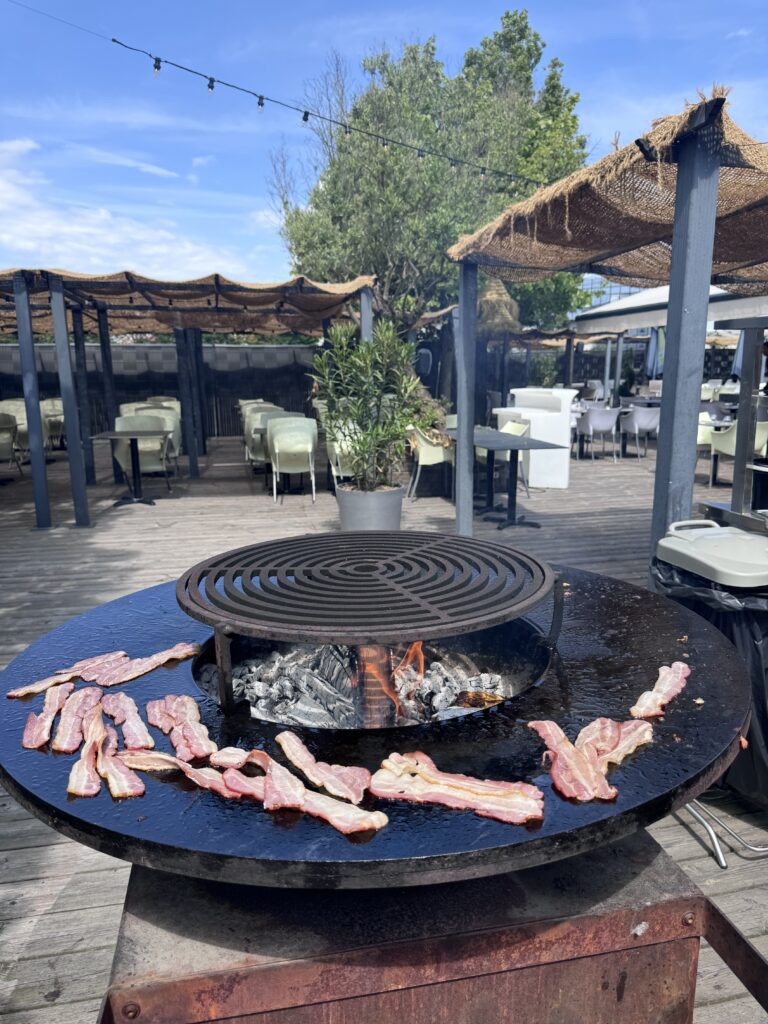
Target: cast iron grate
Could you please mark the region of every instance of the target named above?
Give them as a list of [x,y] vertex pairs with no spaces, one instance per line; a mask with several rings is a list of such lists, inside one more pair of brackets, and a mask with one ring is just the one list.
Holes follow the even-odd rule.
[[307,535],[236,549],[196,564],[177,583],[177,602],[190,616],[216,628],[246,636],[305,642],[358,644],[398,642],[438,638],[486,628],[523,615],[547,596],[555,583],[550,567],[519,551],[470,538],[422,532],[371,532]]

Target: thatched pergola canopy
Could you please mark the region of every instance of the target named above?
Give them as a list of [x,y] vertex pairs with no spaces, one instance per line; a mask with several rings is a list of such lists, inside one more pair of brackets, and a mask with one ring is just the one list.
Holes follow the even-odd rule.
[[[99,306],[108,309],[111,331],[119,333],[169,332],[179,328],[198,328],[209,332],[274,334],[297,333],[317,335],[322,333],[323,322],[338,317],[347,302],[359,296],[362,290],[373,286],[375,278],[365,275],[343,283],[318,283],[302,275],[280,283],[251,284],[235,281],[216,274],[189,281],[156,280],[127,271],[106,275],[88,275],[56,270],[25,270],[34,331],[40,333],[52,333],[53,328],[48,298],[51,278],[61,278],[66,302],[69,308],[82,308],[85,328],[95,330]],[[17,270],[0,270],[0,332],[16,333],[13,278]]]
[[724,110],[724,90],[717,90],[713,98],[693,105],[682,113],[657,120],[647,135],[508,208],[498,218],[471,235],[462,237],[448,252],[451,259],[476,263],[485,273],[510,281],[536,281],[558,271],[600,274],[613,281],[639,287],[649,287],[669,282],[677,171],[677,146],[694,131],[704,138],[708,147],[719,153],[720,169],[711,282],[737,294],[758,294],[768,291],[768,263],[765,258],[768,229],[768,148],[742,131]]

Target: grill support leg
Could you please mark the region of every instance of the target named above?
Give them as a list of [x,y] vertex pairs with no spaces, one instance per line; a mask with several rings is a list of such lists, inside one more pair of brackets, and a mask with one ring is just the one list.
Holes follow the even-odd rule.
[[231,714],[234,710],[235,703],[234,699],[231,652],[231,641],[224,629],[215,629],[215,649],[218,672],[219,705],[224,714]]

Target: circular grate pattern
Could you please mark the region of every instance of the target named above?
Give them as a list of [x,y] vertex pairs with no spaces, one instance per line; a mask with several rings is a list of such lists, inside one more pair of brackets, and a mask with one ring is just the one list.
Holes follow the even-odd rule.
[[550,567],[516,550],[468,538],[431,533],[381,531],[306,535],[229,551],[193,566],[177,582],[177,602],[192,618],[242,635],[303,642],[390,643],[436,638],[478,630],[519,617],[545,598],[555,582]]

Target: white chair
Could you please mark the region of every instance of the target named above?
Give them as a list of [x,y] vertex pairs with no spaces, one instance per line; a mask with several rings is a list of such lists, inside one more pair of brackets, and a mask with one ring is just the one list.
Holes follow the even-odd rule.
[[181,404],[179,400],[171,397],[157,397],[147,399],[145,403],[146,406],[168,408],[176,412],[180,420],[181,417]]
[[[168,435],[155,438],[138,439],[138,446],[140,471],[142,475],[157,473],[163,474],[168,490],[171,491],[168,456]],[[115,431],[143,430],[162,431],[167,429],[164,419],[153,413],[152,415],[134,414],[115,417]],[[114,441],[114,457],[120,466],[128,481],[132,481],[132,466],[129,439]]]
[[314,466],[318,438],[316,421],[312,418],[296,416],[273,418],[267,422],[267,449],[272,467],[273,491],[273,499],[277,503],[277,475],[309,472],[313,504],[316,499],[315,472]]
[[15,464],[19,474],[23,476],[20,454],[16,445],[17,425],[15,417],[8,413],[0,413],[0,462],[6,463],[9,467]]
[[603,455],[605,452],[605,441],[606,435],[610,435],[612,441],[614,462],[616,459],[616,433],[617,421],[620,410],[618,407],[613,409],[601,408],[587,408],[579,420],[577,428],[578,434],[590,442],[591,456],[594,461],[594,439],[596,435],[602,437]]
[[662,393],[663,380],[649,380],[648,385],[648,395],[651,397],[659,398]]
[[661,408],[648,408],[636,407],[621,415],[620,428],[621,433],[634,433],[638,460],[641,458],[640,453],[639,440],[642,435],[644,439],[644,454],[647,454],[647,442],[649,434],[658,434]]
[[55,442],[60,445],[64,431],[64,419],[63,402],[61,398],[57,397],[41,400],[40,405],[42,419],[46,424],[48,438],[51,443]]
[[458,424],[458,414],[447,414],[444,416],[445,426],[448,429],[453,429],[457,428]]
[[596,400],[600,400],[604,398],[604,385],[602,380],[596,379],[588,379],[586,382],[586,388],[590,393],[590,398]]
[[723,383],[724,383],[723,379],[711,378],[706,381],[706,385],[715,389],[722,387]]
[[171,431],[168,441],[167,454],[169,459],[173,460],[177,477],[179,474],[178,459],[182,449],[182,434],[180,417],[173,408],[157,405],[140,406],[135,410],[135,415],[147,415],[162,419],[166,427]]
[[[17,427],[16,442],[17,447],[23,452],[29,451],[29,438],[25,400],[21,398],[7,399],[0,401],[0,412],[11,415],[15,418]],[[50,447],[47,418],[41,413],[41,423],[44,448]]]
[[[737,429],[738,424],[734,423],[722,430],[712,430],[711,434],[710,479],[709,483],[711,487],[717,482],[717,468],[716,457],[725,455],[731,457],[735,457]],[[754,456],[765,456],[768,440],[768,421],[756,423],[754,446]]]
[[243,439],[245,450],[245,460],[254,468],[258,466],[265,466],[269,461],[265,440],[266,434],[259,432],[253,433],[254,428],[266,428],[270,420],[289,417],[294,418],[295,414],[283,410],[246,407],[244,421]]
[[423,466],[442,465],[454,467],[454,451],[452,446],[446,447],[442,444],[429,438],[420,428],[414,427],[411,433],[411,443],[413,448],[414,466],[411,478],[406,493],[412,501],[416,500],[418,484]]

